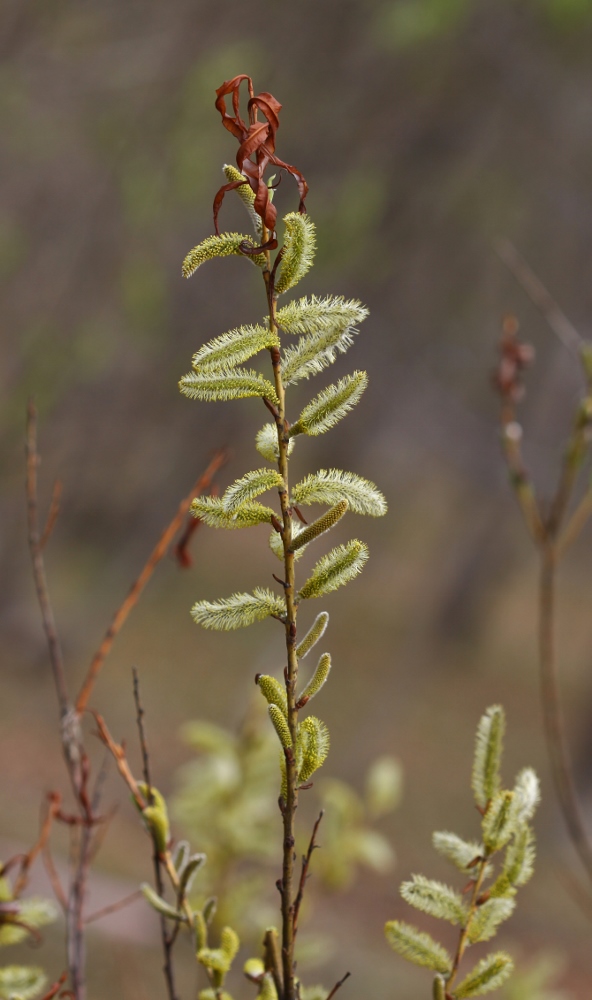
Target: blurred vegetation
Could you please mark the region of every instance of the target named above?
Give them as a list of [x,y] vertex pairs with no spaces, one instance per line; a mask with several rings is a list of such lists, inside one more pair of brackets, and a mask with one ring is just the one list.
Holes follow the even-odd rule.
[[[401,757],[407,779],[405,806],[383,825],[406,871],[426,862],[416,830],[463,810],[466,719],[494,699],[505,702],[516,735],[508,752],[515,761],[527,755],[547,779],[536,709],[530,558],[520,530],[497,447],[496,405],[486,388],[500,316],[514,310],[539,358],[525,410],[533,468],[544,485],[565,431],[558,416],[577,393],[575,375],[527,299],[495,255],[491,241],[501,234],[513,240],[582,331],[589,329],[592,301],[588,271],[592,226],[589,191],[592,132],[592,4],[587,0],[398,0],[299,0],[297,7],[252,0],[252,4],[142,0],[88,6],[68,0],[7,0],[3,8],[1,96],[3,175],[0,211],[0,278],[4,307],[0,354],[0,556],[4,570],[0,622],[3,633],[1,754],[14,763],[0,784],[3,835],[26,843],[37,820],[37,802],[61,775],[44,647],[32,598],[22,524],[22,431],[26,397],[33,392],[43,416],[44,475],[65,480],[64,507],[48,557],[56,604],[71,664],[86,663],[107,619],[185,489],[213,443],[240,442],[233,411],[211,418],[177,398],[176,380],[188,354],[216,331],[235,322],[249,287],[230,300],[221,264],[200,288],[182,284],[177,263],[187,248],[211,232],[212,179],[232,154],[212,110],[214,86],[244,67],[285,104],[281,133],[287,158],[298,155],[311,186],[310,210],[321,232],[317,269],[304,291],[338,287],[370,302],[368,366],[377,401],[353,423],[346,447],[367,476],[385,483],[393,514],[371,541],[376,567],[361,588],[360,605],[335,612],[347,692],[330,719],[341,777],[361,789],[370,760],[386,752]],[[220,557],[204,534],[196,538],[194,572],[183,578],[168,565],[120,640],[99,694],[132,743],[129,664],[139,663],[153,716],[151,740],[165,787],[187,754],[170,736],[187,717],[239,718],[237,646],[228,647],[232,685],[222,692],[208,685],[220,654],[208,637],[199,640],[183,609],[204,592],[206,572],[228,588]],[[525,958],[547,949],[565,954],[564,990],[586,998],[592,973],[588,924],[554,872],[568,857],[549,794],[538,827],[545,857],[515,925]],[[590,802],[589,534],[565,567],[562,617],[566,705],[580,788]],[[380,940],[380,927],[396,905],[396,878],[366,878],[355,881],[347,906],[330,911],[319,898],[316,919],[351,952],[351,969],[381,998],[392,988],[392,957]],[[158,973],[149,946],[134,958],[99,937],[92,973],[100,996],[110,996],[122,981],[139,984],[149,998]],[[134,826],[120,812],[113,848],[107,837],[100,866],[135,879],[141,867]],[[241,652],[263,670],[273,658],[258,630]],[[248,586],[261,564],[248,542],[241,542],[241,572]],[[397,984],[401,1000],[417,996],[422,979],[412,971]],[[537,983],[522,986],[524,1000],[562,990]],[[373,675],[363,653],[368,632],[374,639]],[[446,739],[448,759],[434,762],[433,748]],[[254,413],[244,441],[260,426]],[[341,974],[335,963],[322,979]]]
[[[177,778],[177,790],[172,802],[172,812],[184,832],[207,854],[207,863],[196,885],[198,908],[212,895],[217,899],[215,927],[231,924],[252,947],[258,946],[265,928],[277,920],[273,873],[277,864],[277,799],[279,792],[276,736],[256,703],[237,734],[205,721],[188,722],[183,728],[182,738],[198,755],[182,767]],[[360,867],[367,867],[384,876],[394,867],[394,851],[388,839],[375,828],[375,823],[399,805],[401,790],[401,767],[393,757],[381,757],[369,767],[364,796],[344,781],[318,778],[313,789],[300,805],[308,819],[322,808],[324,812],[319,842],[322,846],[314,854],[314,876],[306,896],[307,908],[321,887],[335,891],[351,887]],[[304,960],[314,960],[332,945],[325,939],[319,952],[314,940],[303,940]],[[297,853],[306,853],[306,823],[302,820]]]

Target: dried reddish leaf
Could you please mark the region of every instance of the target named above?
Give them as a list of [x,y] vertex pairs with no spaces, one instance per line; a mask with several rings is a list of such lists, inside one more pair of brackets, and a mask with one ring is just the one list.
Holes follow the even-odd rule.
[[[255,95],[251,78],[243,74],[223,83],[217,90],[215,105],[221,116],[224,127],[234,135],[240,143],[236,158],[237,167],[245,177],[255,195],[254,210],[261,218],[264,226],[271,235],[275,232],[277,212],[269,196],[269,191],[264,172],[270,164],[287,171],[295,178],[300,195],[299,212],[304,213],[308,187],[304,177],[297,168],[282,161],[275,155],[276,134],[279,127],[279,113],[282,105],[270,94],[265,92]],[[219,233],[218,216],[221,205],[227,191],[240,186],[241,182],[222,185],[214,198],[213,210],[215,231]],[[243,82],[247,83],[249,98],[247,107],[249,120],[248,126],[240,115],[240,87]],[[225,98],[231,94],[233,114],[228,113]],[[258,121],[259,111],[264,116],[265,122]]]

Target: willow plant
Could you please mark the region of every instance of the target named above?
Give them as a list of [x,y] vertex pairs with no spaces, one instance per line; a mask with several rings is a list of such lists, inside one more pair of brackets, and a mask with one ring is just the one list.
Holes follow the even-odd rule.
[[[369,381],[366,372],[357,370],[321,390],[295,417],[288,415],[288,389],[292,385],[321,373],[353,344],[357,328],[369,313],[358,301],[335,297],[306,297],[284,303],[281,297],[296,285],[312,267],[315,251],[315,228],[304,207],[308,186],[299,170],[276,157],[275,146],[281,105],[268,93],[255,94],[251,79],[243,75],[224,83],[217,91],[216,105],[225,127],[240,141],[235,166],[224,166],[226,181],[214,199],[215,233],[190,251],[183,264],[183,275],[189,278],[206,260],[239,254],[260,271],[268,309],[260,324],[241,326],[206,343],[193,356],[193,370],[180,380],[180,390],[191,399],[206,400],[260,399],[272,417],[256,435],[256,448],[267,464],[242,476],[221,495],[195,499],[192,513],[214,528],[239,529],[265,524],[271,528],[270,548],[283,565],[282,576],[274,574],[279,590],[260,587],[219,600],[201,600],[191,609],[195,621],[206,629],[233,630],[270,617],[281,623],[285,636],[286,664],[282,679],[262,674],[256,677],[280,744],[281,792],[279,800],[283,823],[283,864],[278,886],[281,897],[281,961],[273,947],[268,948],[261,991],[292,1000],[298,995],[294,954],[300,894],[295,877],[295,819],[298,797],[327,756],[330,740],[326,725],[314,715],[301,716],[301,712],[326,683],[331,667],[331,654],[324,652],[305,684],[299,688],[299,664],[323,637],[330,617],[322,610],[302,638],[298,633],[297,616],[303,603],[322,597],[357,577],[368,559],[367,545],[355,538],[321,556],[306,579],[297,584],[295,563],[306,549],[337,524],[347,511],[378,517],[386,512],[386,500],[374,484],[351,472],[330,468],[311,473],[292,486],[289,473],[290,456],[298,439],[323,434],[340,422],[360,399]],[[293,175],[299,189],[299,206],[283,217],[283,245],[279,247],[273,180],[264,176],[269,165]],[[253,229],[252,235],[218,232],[218,214],[227,191],[237,191],[247,210]],[[271,367],[268,376],[243,364],[263,352],[268,352]],[[309,523],[300,508],[322,503],[328,509]],[[248,90],[248,122],[240,114],[240,88],[244,82]],[[278,490],[278,508],[265,505],[258,498],[270,490]],[[232,98],[232,114],[226,108],[226,97]]]
[[418,910],[459,928],[456,947],[453,955],[429,934],[401,920],[388,921],[385,928],[387,940],[393,949],[409,961],[433,971],[433,1000],[463,1000],[492,992],[502,985],[512,973],[514,966],[511,957],[504,951],[492,952],[484,957],[460,980],[461,964],[468,948],[493,939],[500,926],[514,913],[517,890],[527,883],[533,873],[535,854],[534,834],[530,824],[540,799],[538,778],[532,768],[525,768],[517,776],[512,789],[503,788],[500,771],[506,717],[501,706],[492,706],[485,713],[478,724],[471,782],[476,806],[481,816],[481,841],[467,841],[452,832],[441,831],[433,833],[433,846],[441,856],[464,875],[466,884],[462,893],[443,883],[417,874],[401,885],[401,894],[405,901]]

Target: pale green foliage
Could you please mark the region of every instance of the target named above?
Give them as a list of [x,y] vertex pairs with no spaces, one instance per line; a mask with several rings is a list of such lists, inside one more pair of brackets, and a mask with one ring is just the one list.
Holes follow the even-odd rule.
[[250,527],[263,523],[270,523],[271,518],[274,514],[273,510],[255,501],[243,503],[234,513],[227,512],[224,508],[222,498],[210,496],[195,498],[191,505],[191,512],[209,526],[216,528],[235,529]]
[[243,968],[243,972],[246,977],[251,980],[257,982],[264,973],[265,969],[263,961],[258,957],[251,957],[245,962]]
[[353,343],[352,333],[357,331],[333,329],[328,329],[301,337],[296,345],[287,347],[282,354],[282,377],[285,385],[294,384],[303,379],[319,373],[335,361],[338,353],[345,353]]
[[514,787],[514,796],[516,804],[516,817],[518,823],[526,823],[532,818],[540,801],[540,785],[538,777],[532,768],[525,768],[517,776]]
[[315,397],[302,411],[297,421],[290,429],[291,436],[302,433],[312,436],[316,436],[326,432],[338,423],[359,401],[368,383],[368,378],[366,372],[356,371],[351,375],[345,376],[336,383],[329,386]]
[[292,489],[292,501],[297,504],[308,505],[314,503],[326,503],[333,504],[343,499],[347,499],[350,509],[354,512],[371,516],[383,516],[387,509],[385,498],[373,483],[354,473],[335,469],[323,470],[310,474]]
[[145,898],[151,907],[159,913],[171,920],[183,923],[187,922],[187,917],[185,913],[176,909],[156,893],[152,886],[146,883],[141,883],[140,888]]
[[326,594],[351,581],[361,572],[368,558],[368,550],[366,545],[359,540],[355,539],[347,543],[336,547],[318,561],[313,570],[312,574],[300,590],[298,595],[299,599],[317,598]]
[[214,235],[208,237],[188,253],[183,261],[182,272],[184,277],[188,278],[205,262],[214,258],[235,255],[243,256],[261,267],[265,266],[266,259],[263,253],[255,256],[242,254],[241,245],[246,242],[251,248],[255,246],[250,236],[234,233],[224,233],[218,236]]
[[446,975],[450,972],[452,965],[452,960],[445,948],[432,939],[430,935],[402,921],[394,920],[386,923],[385,930],[387,941],[396,952],[414,964],[428,968]]
[[453,833],[445,831],[439,831],[433,833],[432,840],[433,846],[438,853],[457,867],[460,871],[467,873],[476,860],[483,855],[484,849],[483,845],[475,842],[468,842]]
[[493,796],[483,819],[482,827],[484,843],[489,852],[500,850],[509,840],[516,829],[516,811],[513,791],[502,790]]
[[279,338],[276,332],[265,326],[249,325],[234,329],[215,338],[202,346],[193,356],[192,362],[194,370],[198,372],[212,372],[236,367],[263,350],[274,346],[279,347]]
[[329,614],[326,612],[320,612],[315,619],[311,627],[296,648],[296,654],[299,659],[304,658],[307,654],[322,637],[326,630],[329,620]]
[[0,1000],[33,1000],[42,990],[47,980],[46,976],[42,969],[34,967],[11,966],[0,968]]
[[302,754],[302,762],[299,772],[299,780],[306,783],[317,769],[322,765],[328,754],[330,745],[330,740],[327,728],[323,722],[314,716],[308,716],[299,726],[298,736],[299,740],[298,748]]
[[[368,792],[363,797],[347,783],[334,779],[324,779],[319,782],[325,812],[323,823],[323,851],[318,852],[315,867],[327,884],[336,889],[342,889],[351,885],[357,865],[361,864],[383,876],[392,869],[395,859],[393,848],[387,839],[369,824],[376,816]],[[381,815],[391,812],[396,807],[392,797],[389,809],[384,803]],[[371,786],[372,763],[366,777],[366,789]],[[376,763],[381,767],[387,758],[379,758]],[[394,759],[390,758],[393,765],[401,767]]]
[[534,835],[530,827],[525,824],[519,826],[506,851],[503,868],[490,890],[492,896],[503,896],[508,894],[513,888],[525,885],[534,873],[535,850]]
[[255,195],[249,184],[244,176],[235,166],[226,164],[223,168],[227,181],[231,183],[243,180],[246,182],[235,189],[237,194],[240,198],[246,208],[254,228],[255,232],[258,236],[262,236],[262,221],[260,216],[255,212],[254,207]]
[[[258,452],[267,460],[276,464],[279,459],[279,451],[276,425],[271,423],[266,423],[256,435],[256,447]],[[290,439],[287,450],[288,458],[293,451],[295,443],[295,439]]]
[[271,973],[265,973],[261,978],[257,995],[258,1000],[277,1000],[277,991]]
[[157,788],[149,787],[145,782],[141,781],[137,783],[141,794],[149,804],[143,809],[141,814],[145,825],[160,853],[165,852],[170,836],[170,831],[167,806],[164,798]]
[[[17,944],[27,939],[30,935],[28,928],[38,929],[54,921],[57,917],[57,909],[50,900],[33,897],[28,899],[18,900],[18,912],[15,917],[19,924],[11,922],[9,916],[4,917],[0,925],[0,946]],[[1,891],[0,900],[13,899],[11,894],[7,896]],[[7,885],[6,879],[0,881]]]
[[446,920],[453,924],[464,925],[467,915],[467,908],[460,894],[445,884],[435,880],[428,879],[421,875],[413,875],[411,881],[405,882],[401,885],[400,890],[402,896],[408,903],[416,908],[437,918]]
[[495,935],[500,924],[510,917],[516,905],[513,898],[494,897],[486,901],[478,908],[470,924],[467,937],[470,943],[485,942]]
[[256,682],[269,705],[273,704],[280,708],[286,718],[287,716],[287,702],[285,689],[279,681],[274,677],[269,675],[259,674],[256,677]]
[[186,862],[177,870],[180,877],[180,891],[185,895],[190,893],[196,876],[198,872],[206,861],[206,855],[202,853],[196,853],[191,855]]
[[[456,984],[458,966],[466,947],[487,941],[495,936],[500,925],[510,917],[515,909],[517,888],[525,883],[532,874],[534,862],[534,836],[526,820],[531,819],[539,800],[538,776],[529,768],[523,769],[517,777],[513,791],[502,788],[500,769],[504,728],[504,714],[501,706],[493,706],[485,712],[478,725],[471,782],[481,813],[481,842],[466,841],[451,832],[435,832],[433,842],[436,850],[471,880],[465,899],[446,886],[419,876],[401,886],[401,893],[408,902],[433,916],[458,923],[463,927],[451,975],[443,972],[443,982],[434,979],[433,995],[439,999],[450,996],[454,1000],[481,995],[498,988],[512,971],[512,960],[503,953],[488,956],[479,963],[460,985]],[[503,851],[502,859],[494,860]]]
[[[181,735],[200,754],[183,766],[177,782],[178,790],[172,804],[174,817],[207,854],[207,864],[199,869],[198,887],[192,901],[206,912],[206,900],[213,895],[218,899],[217,927],[229,923],[251,943],[259,945],[262,930],[273,921],[277,904],[269,871],[275,871],[277,818],[277,759],[284,751],[277,752],[277,736],[266,717],[267,702],[258,694],[238,735],[207,722],[195,722],[184,725]],[[319,886],[334,891],[350,886],[362,866],[384,875],[393,867],[394,853],[389,841],[371,825],[375,812],[367,791],[363,797],[348,783],[327,778],[314,781],[314,789],[306,794],[317,797],[316,809],[323,807],[322,850],[315,852],[315,876],[307,891],[308,905]],[[384,799],[380,816],[394,807],[392,794],[389,809]],[[378,770],[393,770],[379,757]],[[372,764],[366,778],[366,788],[371,788]],[[297,844],[298,852],[306,850],[307,842]],[[400,771],[400,765],[391,760],[391,764]]]
[[290,212],[283,219],[285,226],[284,251],[275,285],[276,294],[281,294],[295,286],[310,269],[313,263],[316,246],[316,239],[315,226],[309,216],[298,213]]
[[298,335],[321,332],[336,331],[341,332],[358,325],[366,319],[369,314],[368,310],[357,300],[346,300],[341,296],[318,297],[313,294],[310,298],[306,297],[292,301],[278,309],[276,316],[279,326],[288,333]]
[[[51,901],[38,898],[20,899],[15,898],[11,883],[7,877],[0,876],[0,903],[10,904],[9,908],[0,914],[0,946],[17,944],[31,938],[31,931],[37,930],[56,919],[58,911]],[[0,1000],[33,1000],[42,990],[46,981],[46,977],[42,969],[35,967],[11,965],[0,968]]]
[[276,703],[270,703],[268,709],[270,718],[283,748],[288,748],[292,747],[292,739],[284,711]]
[[200,990],[198,996],[198,1000],[233,1000],[232,996],[227,992],[223,990],[210,988],[205,988],[207,989]]
[[368,813],[373,820],[389,814],[397,807],[401,799],[403,778],[401,763],[390,755],[383,755],[375,760],[369,768],[366,778],[366,801]]
[[275,911],[266,895],[267,878],[260,865],[275,861],[275,833],[277,812],[277,784],[276,737],[265,719],[258,720],[254,709],[263,709],[263,699],[258,696],[250,713],[238,735],[208,723],[194,722],[183,727],[183,738],[200,754],[182,768],[178,791],[173,802],[174,815],[208,855],[207,864],[200,870],[195,903],[205,909],[207,897],[217,896],[216,927],[229,923],[250,940],[271,920]]
[[233,961],[240,948],[240,942],[237,934],[230,926],[224,926],[220,935],[220,944],[219,948],[202,947],[197,952],[197,959],[208,971],[217,997],[224,983],[227,974],[230,970]]
[[434,977],[432,994],[433,1000],[446,1000],[446,993],[445,980],[442,975],[439,974]]
[[468,976],[455,988],[454,993],[457,1000],[484,995],[500,987],[510,975],[514,967],[512,959],[506,954],[502,952],[488,956],[479,962]]
[[300,996],[300,1000],[325,1000],[330,992],[327,988],[320,985],[315,985],[313,986],[309,986],[301,987]]
[[320,691],[328,678],[331,667],[331,657],[329,653],[324,653],[320,658],[314,673],[300,694],[297,699],[298,703],[304,705]]
[[196,623],[208,629],[221,630],[231,630],[247,626],[272,615],[280,616],[285,614],[285,600],[266,588],[255,588],[253,594],[245,593],[237,593],[228,598],[212,602],[208,601],[199,601],[192,607],[192,615]]
[[500,767],[505,729],[505,715],[502,707],[497,705],[489,708],[480,721],[477,732],[472,777],[472,786],[477,805],[483,809],[500,788]]
[[251,500],[255,497],[275,487],[280,488],[284,486],[282,476],[275,470],[264,468],[247,473],[229,486],[222,497],[222,506],[227,513],[237,512],[241,505]]
[[349,505],[347,500],[342,500],[332,507],[317,520],[302,528],[293,539],[292,544],[292,549],[296,551],[307,545],[311,541],[317,538],[332,528],[344,515],[348,509]]
[[180,391],[189,398],[205,401],[227,400],[254,397],[266,398],[276,406],[279,402],[273,385],[261,375],[254,370],[238,368],[229,368],[223,372],[209,373],[191,372],[181,378],[179,385]]

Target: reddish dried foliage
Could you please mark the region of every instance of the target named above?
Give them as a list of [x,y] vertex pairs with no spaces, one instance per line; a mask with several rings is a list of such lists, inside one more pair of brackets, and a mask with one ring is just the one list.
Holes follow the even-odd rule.
[[[233,182],[223,185],[216,194],[213,207],[215,232],[219,234],[218,223],[218,214],[226,192],[248,183],[255,194],[254,210],[260,216],[264,227],[271,237],[275,231],[277,212],[269,196],[269,189],[264,176],[266,168],[271,164],[290,173],[296,180],[300,196],[299,212],[306,213],[305,202],[308,186],[302,174],[297,168],[282,161],[275,155],[276,135],[279,125],[279,113],[282,105],[269,93],[265,92],[255,95],[251,78],[243,74],[223,83],[218,89],[215,105],[221,115],[223,126],[238,139],[240,145],[235,159],[239,170],[247,180]],[[249,124],[245,123],[240,114],[240,87],[244,80],[247,84],[249,96],[247,108]],[[233,114],[227,113],[226,98],[230,94],[232,99]],[[259,111],[264,116],[264,122],[258,120]]]

